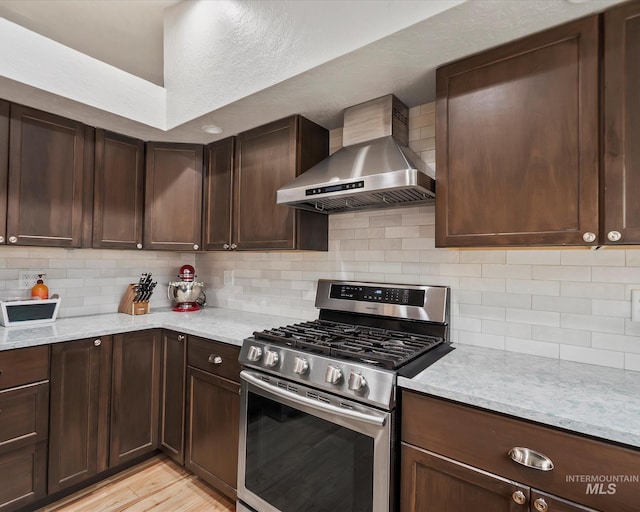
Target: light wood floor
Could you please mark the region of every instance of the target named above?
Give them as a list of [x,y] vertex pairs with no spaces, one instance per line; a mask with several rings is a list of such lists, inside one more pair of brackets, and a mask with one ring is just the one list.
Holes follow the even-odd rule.
[[38,510],[38,512],[141,512],[145,511],[166,512],[235,512],[235,504],[226,497],[218,493],[182,467],[176,464],[164,455],[160,455],[56,502]]

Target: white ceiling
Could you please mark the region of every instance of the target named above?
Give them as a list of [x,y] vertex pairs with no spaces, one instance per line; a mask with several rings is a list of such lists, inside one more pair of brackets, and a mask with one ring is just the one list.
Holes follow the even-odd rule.
[[[343,108],[392,92],[410,107],[435,99],[435,69],[444,63],[575,18],[603,10],[622,0],[333,0],[0,0],[0,48],[0,97],[77,119],[85,123],[149,140],[209,142],[297,112],[331,129],[340,126]],[[202,133],[201,125],[214,123],[225,129],[221,136]]]

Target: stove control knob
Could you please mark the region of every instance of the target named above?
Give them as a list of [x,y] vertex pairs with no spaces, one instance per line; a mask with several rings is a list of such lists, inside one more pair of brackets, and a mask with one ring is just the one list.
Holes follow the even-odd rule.
[[308,360],[300,356],[296,356],[294,360],[294,366],[293,370],[294,374],[303,375],[309,372],[309,365]]
[[361,391],[365,389],[367,385],[367,382],[363,375],[354,371],[351,371],[348,382],[348,388],[353,391]]
[[274,367],[278,364],[279,360],[279,356],[277,352],[275,351],[269,350],[265,350],[264,359],[264,366],[269,367]]
[[247,355],[247,359],[250,361],[255,362],[259,361],[262,357],[263,352],[261,347],[255,346],[250,346]]
[[332,384],[336,384],[340,383],[343,377],[342,370],[335,366],[329,365],[326,370],[325,379],[326,382]]

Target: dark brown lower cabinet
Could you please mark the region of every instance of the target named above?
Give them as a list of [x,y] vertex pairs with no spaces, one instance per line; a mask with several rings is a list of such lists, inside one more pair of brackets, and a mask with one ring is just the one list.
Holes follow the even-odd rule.
[[49,382],[42,382],[34,384],[25,385],[0,391],[0,511],[5,512],[16,510],[46,496],[47,448],[49,392]]
[[189,367],[187,372],[188,386],[188,429],[185,467],[235,501],[236,496],[239,426],[239,384],[213,374]]
[[184,465],[184,433],[185,411],[185,381],[187,337],[183,334],[163,330],[162,337],[162,366],[161,389],[160,432],[160,449],[180,464]]
[[51,396],[48,475],[48,493],[53,493],[83,481],[108,468],[108,454],[109,402],[111,382],[111,358],[112,341],[110,336],[101,337],[56,344],[51,347]]
[[113,348],[109,466],[114,467],[156,450],[158,446],[158,435],[160,392],[161,338],[159,329],[113,335]]
[[598,512],[592,509],[530,488],[521,484],[419,448],[403,443],[402,450],[401,512],[469,512],[475,510],[497,512],[534,512],[538,511],[551,512]]

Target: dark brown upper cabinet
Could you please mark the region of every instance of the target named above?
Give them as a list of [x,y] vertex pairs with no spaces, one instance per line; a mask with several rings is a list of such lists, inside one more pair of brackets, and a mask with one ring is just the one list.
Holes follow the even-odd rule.
[[165,143],[153,142],[147,143],[146,162],[145,212],[143,245],[145,249],[183,250],[199,250],[201,246],[201,223],[203,180],[203,146],[198,144]]
[[204,184],[203,238],[203,250],[230,250],[233,243],[231,235],[232,227],[232,208],[235,140],[234,136],[214,143],[207,145]]
[[0,100],[0,244],[6,243],[6,224],[7,202],[8,165],[9,159],[9,131],[10,105],[7,101]]
[[7,240],[10,244],[67,247],[80,247],[82,243],[83,225],[83,194],[85,182],[85,172],[92,172],[85,165],[85,136],[92,132],[78,122],[18,105],[11,105],[7,214]]
[[95,135],[95,157],[93,227],[93,248],[142,249],[142,240],[144,204],[144,145],[143,141],[98,129]]
[[326,215],[276,205],[276,191],[328,155],[328,130],[302,117],[297,115],[250,130],[239,135],[236,140],[232,231],[231,248],[242,250],[298,249],[303,250],[328,250],[328,220]]
[[602,232],[603,243],[612,244],[640,244],[640,202],[637,197],[640,190],[640,97],[640,65],[640,1],[622,5],[605,13],[604,18],[604,94],[603,98],[604,118],[603,157],[604,174]]
[[[450,64],[437,70],[437,152],[436,247],[555,245],[597,245],[599,240],[599,17],[593,16],[557,27]],[[627,76],[627,88],[640,83]]]

